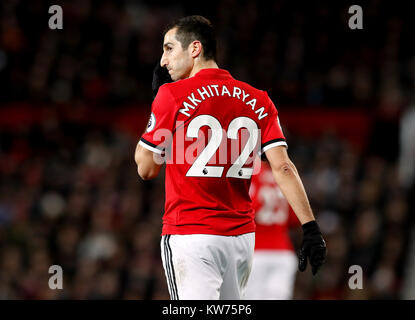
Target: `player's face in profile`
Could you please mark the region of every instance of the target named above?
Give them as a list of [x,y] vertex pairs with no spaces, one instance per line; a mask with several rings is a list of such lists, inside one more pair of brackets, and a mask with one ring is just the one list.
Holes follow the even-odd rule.
[[190,54],[188,49],[183,49],[181,44],[175,37],[177,28],[173,28],[166,33],[164,38],[163,49],[163,54],[161,60],[161,66],[166,67],[173,81],[188,78],[192,69],[193,65],[193,61]]

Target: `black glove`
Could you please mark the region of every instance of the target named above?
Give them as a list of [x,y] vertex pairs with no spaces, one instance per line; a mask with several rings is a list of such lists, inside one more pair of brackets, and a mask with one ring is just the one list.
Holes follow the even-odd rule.
[[172,82],[172,80],[168,71],[165,67],[161,67],[159,62],[157,63],[153,71],[152,87],[153,97],[154,99],[160,87],[161,86],[166,83]]
[[323,238],[318,225],[316,221],[311,221],[302,225],[304,236],[299,255],[299,269],[302,273],[306,268],[308,259],[312,268],[312,274],[315,275],[321,266],[324,262],[326,257],[326,244]]

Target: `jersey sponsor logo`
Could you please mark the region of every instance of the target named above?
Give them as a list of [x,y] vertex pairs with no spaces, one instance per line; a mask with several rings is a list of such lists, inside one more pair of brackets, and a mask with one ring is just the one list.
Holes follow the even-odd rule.
[[151,132],[154,128],[156,124],[156,119],[154,114],[152,112],[151,114],[147,125],[146,132]]

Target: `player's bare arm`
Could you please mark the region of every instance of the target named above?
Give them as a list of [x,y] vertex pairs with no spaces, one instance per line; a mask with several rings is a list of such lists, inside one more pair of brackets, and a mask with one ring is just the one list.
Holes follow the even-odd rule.
[[142,147],[141,145],[137,144],[135,154],[135,161],[137,165],[137,170],[139,175],[143,180],[147,180],[155,178],[159,173],[162,165],[155,162],[154,158],[154,154],[153,152]]
[[324,262],[326,255],[326,245],[312,211],[303,185],[296,168],[289,158],[287,152],[286,148],[282,146],[278,146],[265,151],[266,156],[270,164],[274,177],[282,192],[291,206],[301,223],[304,235],[299,255],[299,271],[305,271],[308,260],[311,264],[313,276],[315,275]]
[[265,153],[269,162],[275,179],[281,190],[302,224],[304,224],[315,219],[313,214],[303,185],[295,166],[289,158],[286,148],[282,146],[269,149]]

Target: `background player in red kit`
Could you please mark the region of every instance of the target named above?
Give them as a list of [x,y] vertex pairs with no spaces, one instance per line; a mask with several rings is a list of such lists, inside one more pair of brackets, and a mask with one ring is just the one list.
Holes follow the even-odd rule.
[[250,193],[253,205],[256,212],[255,220],[256,224],[255,241],[255,249],[253,263],[251,273],[248,281],[245,298],[249,300],[283,300],[292,299],[298,260],[293,247],[289,234],[289,227],[299,227],[300,224],[295,214],[278,186],[275,182],[271,169],[268,163],[264,162],[261,167],[259,174],[253,176],[250,189]]
[[289,159],[286,150],[287,145],[279,124],[277,110],[266,93],[233,78],[228,71],[219,68],[215,61],[216,43],[213,28],[208,20],[199,16],[184,17],[168,28],[164,36],[163,53],[160,64],[168,70],[173,82],[161,85],[152,105],[152,111],[147,129],[138,143],[135,154],[138,173],[143,179],[151,179],[157,176],[161,168],[160,155],[167,154],[165,187],[166,196],[161,245],[162,258],[171,299],[239,299],[243,297],[251,268],[255,237],[254,212],[249,194],[250,179],[253,173],[253,160],[257,152],[264,154],[270,163],[274,177],[302,224],[304,232],[303,244],[300,253],[300,270],[304,270],[309,259],[314,275],[325,260],[326,246],[312,212],[303,186],[295,167]]

